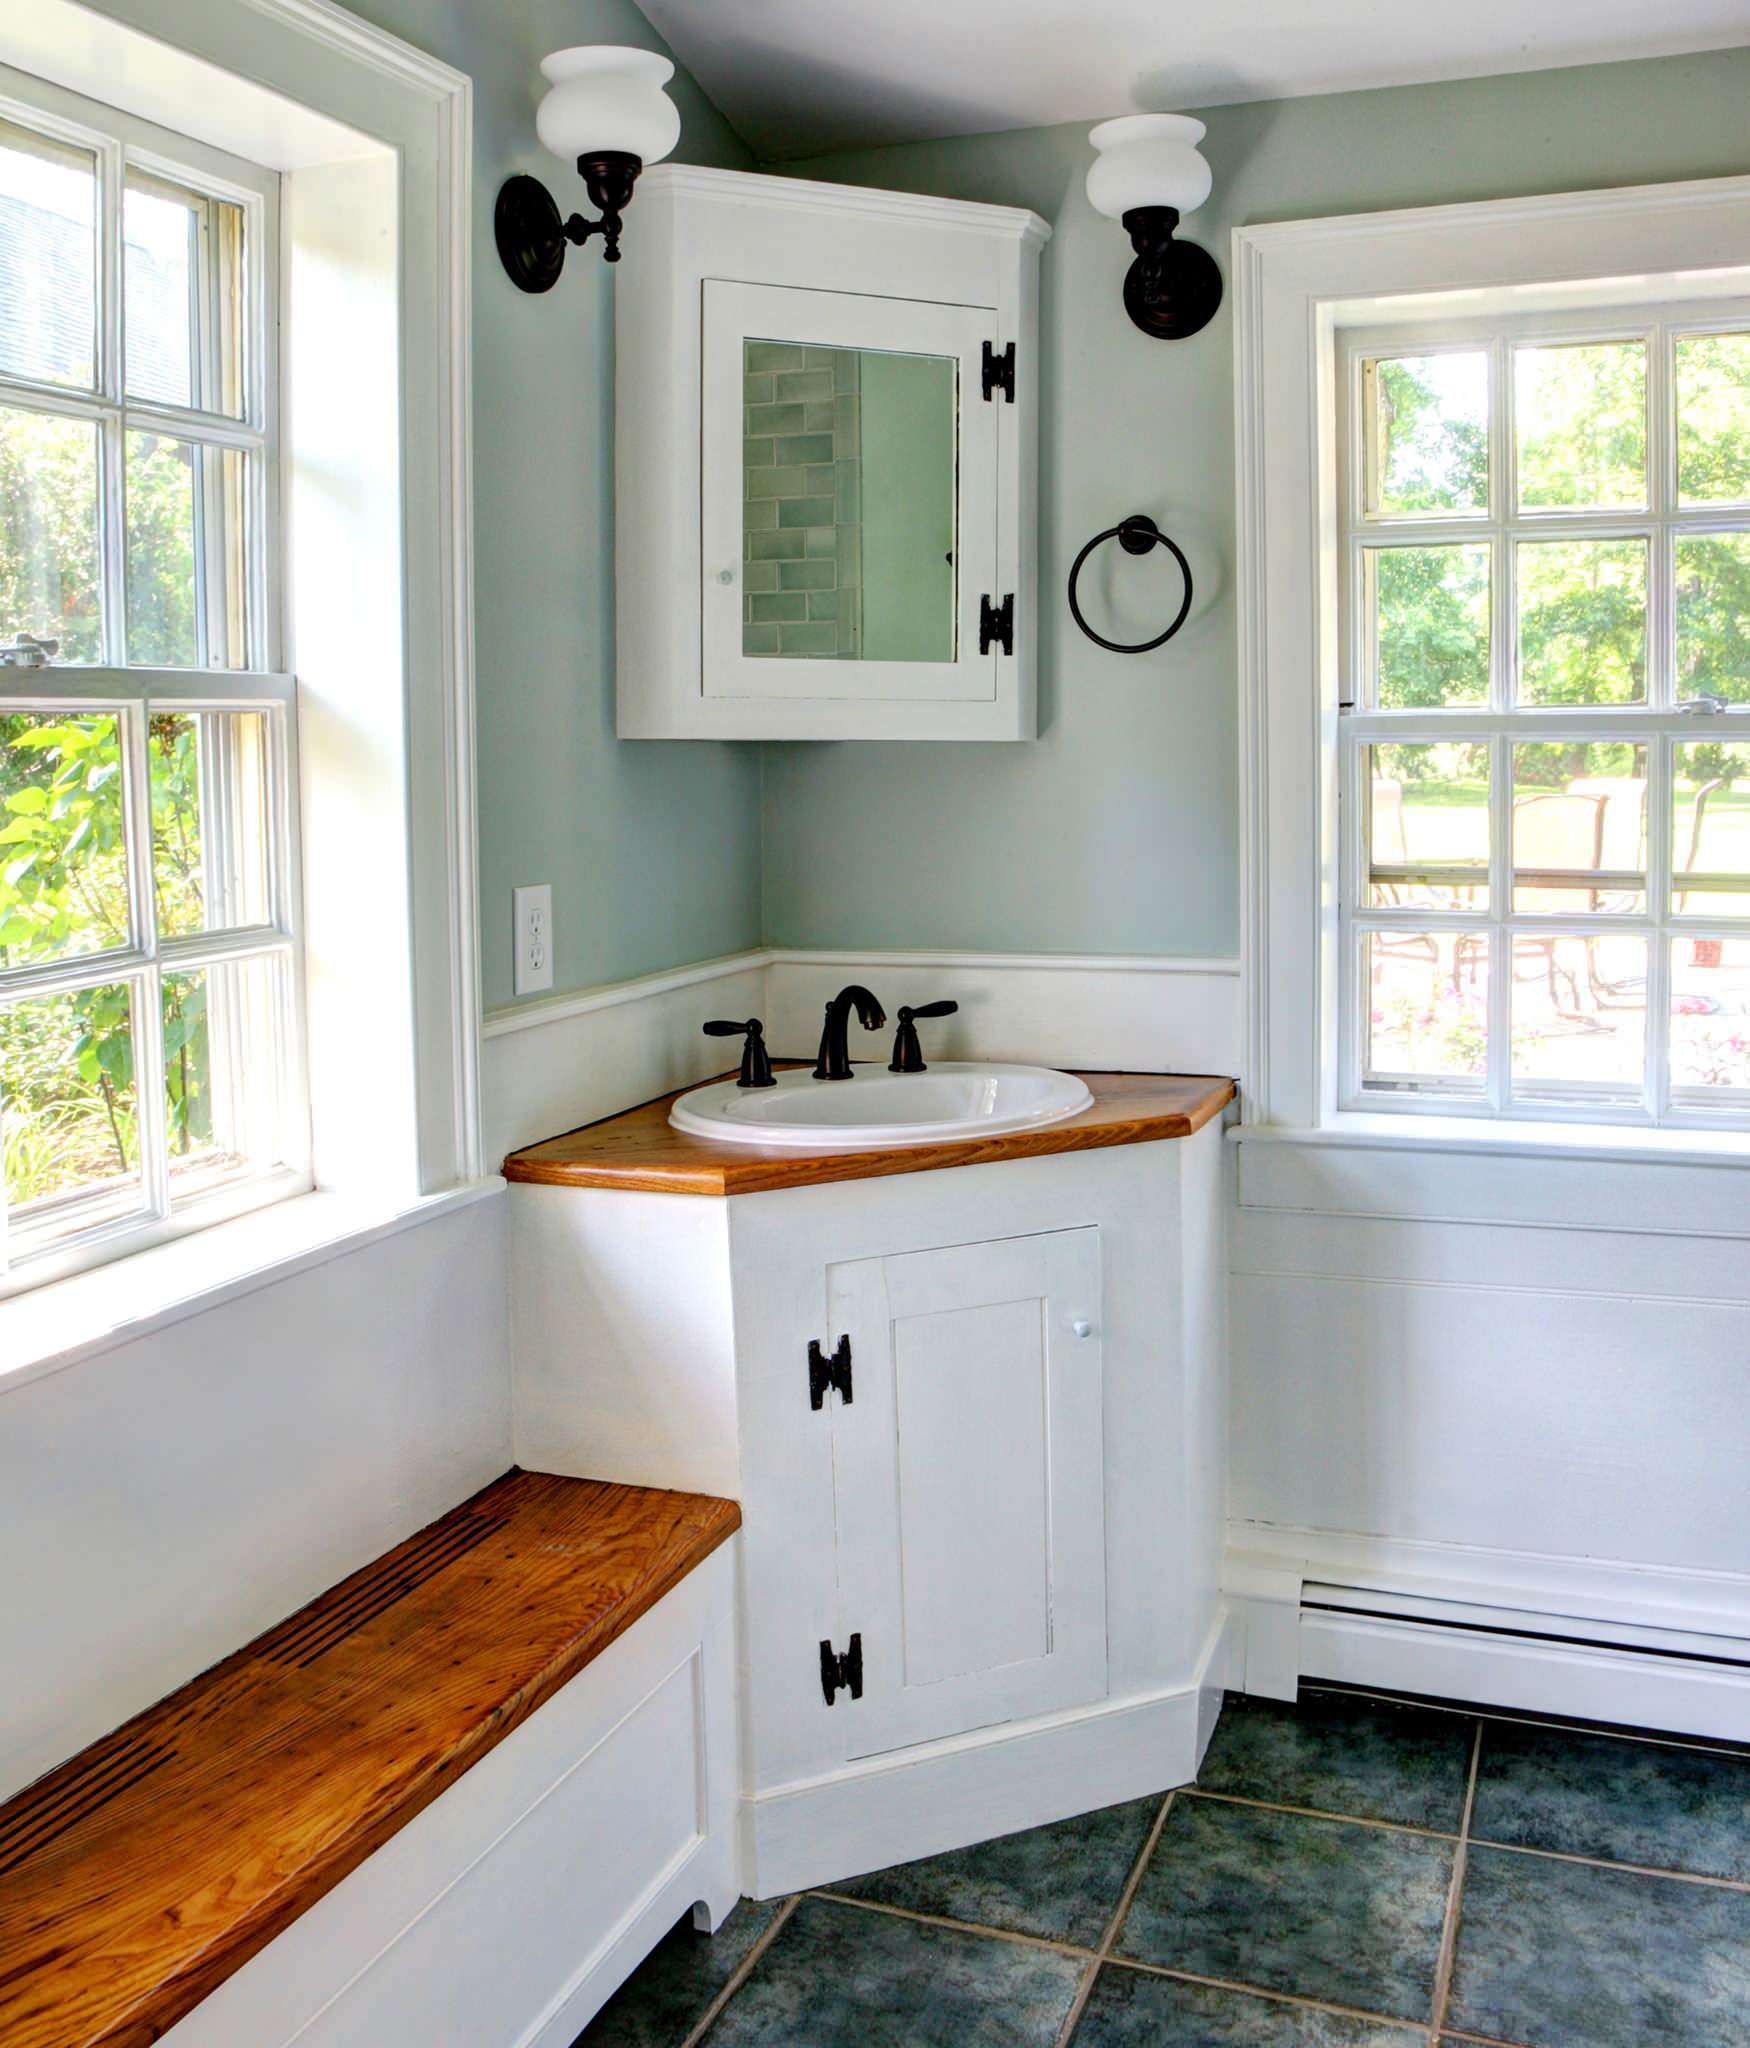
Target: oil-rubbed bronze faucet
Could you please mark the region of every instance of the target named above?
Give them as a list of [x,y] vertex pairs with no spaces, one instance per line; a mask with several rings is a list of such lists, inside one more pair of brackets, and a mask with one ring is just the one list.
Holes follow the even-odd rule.
[[854,1005],[862,1027],[869,1030],[880,1029],[886,1022],[885,1012],[876,997],[862,985],[845,986],[825,1007],[824,1026],[813,1076],[816,1080],[847,1080],[853,1077],[848,1051],[848,1013]]
[[896,1073],[921,1073],[927,1070],[914,1020],[948,1016],[957,1013],[958,1003],[952,1000],[941,1000],[915,1008],[903,1005],[898,1009],[898,1026],[889,1071]]
[[738,1084],[740,1088],[762,1088],[776,1085],[768,1053],[763,1040],[763,1025],[759,1018],[753,1018],[743,1021],[713,1020],[703,1024],[702,1029],[706,1035],[723,1036],[743,1035],[744,1041]]

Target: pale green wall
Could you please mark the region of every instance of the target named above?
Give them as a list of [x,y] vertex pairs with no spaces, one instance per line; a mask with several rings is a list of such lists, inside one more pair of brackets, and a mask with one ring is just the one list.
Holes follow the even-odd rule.
[[[1211,327],[1187,343],[1153,343],[1128,325],[1118,301],[1128,242],[1085,204],[1086,124],[874,151],[779,168],[802,175],[1033,207],[1056,229],[1045,253],[1042,315],[1041,738],[1035,745],[769,745],[765,750],[765,933],[785,945],[1227,954],[1238,946],[1231,299]],[[1270,220],[1750,171],[1750,50],[1695,57],[1213,109],[1207,115],[1214,198],[1186,227],[1227,266],[1232,226]],[[1124,659],[1097,650],[1074,629],[1061,594],[1070,559],[1083,540],[1131,511],[1149,511],[1189,552],[1199,593],[1183,634],[1157,655]],[[1124,602],[1115,636],[1145,637],[1179,602],[1172,570],[1160,556],[1118,565]]]
[[[613,688],[613,283],[594,246],[571,256],[561,281],[545,298],[521,295],[504,275],[491,242],[494,198],[503,178],[517,169],[542,177],[567,211],[588,206],[581,184],[539,146],[533,127],[541,55],[571,43],[614,42],[663,47],[631,0],[349,0],[355,11],[467,73],[474,79],[474,434],[481,905],[487,1005],[511,1002],[511,891],[516,884],[554,884],[555,990],[564,991],[746,947],[759,942],[759,750],[744,745],[623,743],[615,738]],[[750,158],[684,73],[670,87],[683,116],[679,159],[747,168]],[[628,217],[622,271],[639,260],[636,198]]]

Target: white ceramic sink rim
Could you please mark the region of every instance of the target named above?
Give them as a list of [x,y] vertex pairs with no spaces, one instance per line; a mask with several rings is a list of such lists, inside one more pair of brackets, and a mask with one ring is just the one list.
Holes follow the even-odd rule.
[[933,1062],[923,1074],[895,1075],[876,1063],[856,1063],[852,1081],[816,1081],[808,1069],[785,1070],[770,1089],[741,1090],[734,1079],[710,1083],[679,1098],[671,1108],[670,1125],[694,1136],[780,1149],[835,1150],[911,1146],[1032,1129],[1056,1123],[1091,1106],[1093,1095],[1079,1077],[1045,1068],[1001,1062]]

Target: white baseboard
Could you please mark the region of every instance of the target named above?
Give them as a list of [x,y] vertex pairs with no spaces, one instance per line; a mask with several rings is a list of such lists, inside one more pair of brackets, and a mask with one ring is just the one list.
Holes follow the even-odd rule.
[[1173,1788],[1193,1781],[1215,1724],[1224,1690],[1236,1676],[1237,1637],[1225,1613],[1217,1620],[1192,1682],[1182,1687],[960,1737],[890,1760],[865,1760],[832,1775],[767,1792],[745,1802],[744,1883],[751,1896],[764,1898],[843,1880],[866,1872]]
[[1589,1559],[1552,1558],[1478,1548],[1231,1523],[1223,1584],[1246,1638],[1240,1656],[1245,1691],[1291,1699],[1300,1680],[1316,1678],[1718,1738],[1750,1741],[1750,1578]]
[[[913,952],[859,953],[761,949],[492,1013],[483,1031],[484,1152],[494,1168],[505,1153],[725,1071],[725,1041],[703,1038],[698,1027],[710,1016],[762,1016],[772,1053],[789,1059],[814,1056],[824,1002],[848,981],[866,980],[890,1011],[950,996],[962,1006],[956,1017],[927,1025],[926,1057],[999,1059],[1092,1069],[1238,1075],[1243,1032],[1238,961],[1230,959]],[[853,1057],[886,1056],[889,1035],[854,1031]]]

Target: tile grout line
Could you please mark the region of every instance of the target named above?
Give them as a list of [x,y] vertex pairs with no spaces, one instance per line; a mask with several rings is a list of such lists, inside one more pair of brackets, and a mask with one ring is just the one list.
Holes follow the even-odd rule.
[[[1739,1892],[1750,1893],[1750,1880],[1727,1878],[1713,1874],[1632,1863],[1606,1857],[1596,1857],[1535,1845],[1503,1842],[1484,1836],[1470,1835],[1469,1846],[1503,1850],[1510,1853]],[[1456,1844],[1460,1838],[1457,1833],[1365,1816],[1184,1787],[1182,1794],[1205,1802],[1321,1820]],[[1485,1717],[1478,1717],[1479,1726],[1485,1725]]]
[[[1148,1963],[1124,1956],[1112,1956],[1106,1960],[1115,1968],[1244,1995],[1252,1998],[1359,2020],[1413,2034],[1427,2034],[1427,2024],[1394,2015],[1237,1979],[1209,1975],[1174,1966]],[[1503,2048],[1516,2048],[1516,2044],[1503,2044]]]
[[819,1887],[809,1894],[852,1909],[999,1940],[1013,1944],[1046,1950],[1082,1961],[1098,1960],[1098,1951],[1088,1946],[969,1921],[838,1892],[829,1887]]
[[1480,1717],[1475,1722],[1465,1794],[1437,1960],[1430,2039],[1436,2042],[1444,2022],[1450,1998],[1461,1910],[1462,1894],[1467,1870],[1470,1833],[1475,1804],[1484,1728]]
[[1459,1838],[1456,1832],[1439,1830],[1367,1816],[1341,1813],[1331,1809],[1320,1809],[1240,1795],[1217,1793],[1187,1786],[1185,1795],[1209,1803],[1228,1804],[1245,1808],[1350,1824],[1384,1831],[1404,1833],[1428,1839],[1456,1842]]
[[695,2048],[715,2023],[734,1995],[739,1991],[777,1935],[799,1906],[801,1894],[794,1894],[783,1905],[771,1924],[756,1941],[683,2041],[682,2048]]
[[1485,1837],[1473,1837],[1473,1846],[1506,1853],[1557,1861],[1584,1867],[1722,1890],[1740,1894],[1750,1893],[1750,1881],[1724,1878],[1711,1874],[1664,1868],[1582,1855],[1578,1853],[1498,1841]]
[[[1427,2030],[1422,2024],[1396,2015],[1347,2005],[1237,1979],[1215,1977],[1069,1943],[858,1898],[821,1888],[809,1895],[855,1909],[1056,1953],[1092,1966],[1107,1964],[1122,1970],[1230,1991],[1254,1998],[1359,2019],[1413,2033]],[[697,2034],[684,2043],[682,2048],[694,2048]],[[1498,2048],[1516,2048],[1516,2044],[1502,2043]]]
[[1413,1694],[1384,1692],[1325,1681],[1305,1680],[1300,1691],[1328,1697],[1372,1700],[1388,1705],[1556,1732],[1571,1733],[1598,1739],[1726,1757],[1750,1763],[1750,1746],[1731,1746],[1723,1740],[1630,1730],[1619,1725],[1538,1717],[1530,1713],[1516,1714],[1503,1709],[1460,1702],[1448,1702]]
[[1056,2048],[1066,2048],[1075,2032],[1104,1962],[1110,1955],[1158,1842],[1177,1795],[1176,1789],[1168,1791],[1155,1817],[1118,1899],[1095,1957],[1086,1968],[1056,2040]]

